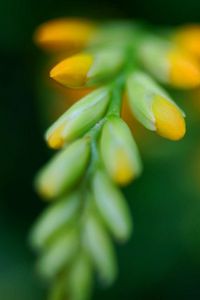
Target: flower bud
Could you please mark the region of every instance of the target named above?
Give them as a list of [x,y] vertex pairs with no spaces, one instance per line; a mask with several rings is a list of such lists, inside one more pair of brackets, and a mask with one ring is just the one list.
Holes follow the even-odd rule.
[[59,300],[65,297],[66,293],[66,282],[64,280],[60,280],[60,277],[56,278],[58,279],[55,279],[53,283],[51,284],[49,293],[48,294],[48,298],[46,299],[51,300]]
[[179,140],[184,136],[185,132],[185,127],[184,114],[178,107],[170,98],[166,92],[159,86],[147,75],[143,73],[138,71],[131,74],[127,81],[127,87],[128,99],[130,107],[134,115],[147,129],[155,131],[160,135],[171,140]]
[[107,284],[109,285],[115,280],[117,272],[116,260],[114,251],[111,240],[97,216],[89,215],[86,221],[84,232],[84,243],[86,251],[89,253],[95,266],[96,267],[101,279]]
[[128,43],[132,42],[132,41],[135,36],[135,32],[136,26],[132,22],[122,20],[124,21],[111,21],[105,22],[98,27],[93,37],[90,41],[90,45],[92,46],[105,45],[109,45],[113,47],[113,46],[117,48],[124,47],[126,48]]
[[63,18],[59,19],[56,19],[48,21],[40,25],[36,31],[34,37],[35,42],[42,48],[47,51],[62,51],[71,50],[75,51],[85,46],[89,41],[93,35],[95,29],[95,25],[88,21],[79,19],[68,19]]
[[197,62],[193,57],[181,50],[177,48],[169,42],[158,38],[152,37],[144,40],[139,48],[138,54],[139,58],[146,69],[159,80],[164,83],[171,85],[177,88],[188,89],[196,87],[200,84],[200,68]]
[[54,156],[51,160],[39,173],[36,179],[36,187],[39,193],[46,198],[52,198],[57,197],[68,190],[73,187],[83,174],[86,167],[89,159],[90,149],[89,140],[85,138],[77,141],[73,143]]
[[103,171],[99,171],[95,174],[92,187],[96,205],[105,223],[111,232],[115,237],[117,239],[122,241],[126,240],[130,237],[132,230],[132,224],[131,217],[128,206],[127,207],[126,201],[121,193],[115,186]]
[[112,115],[105,124],[103,128],[100,143],[102,159],[109,174],[113,181],[121,185],[125,185],[129,183],[136,177],[140,174],[141,170],[141,163],[137,146],[133,138],[130,130],[125,122],[121,119]]
[[104,114],[109,103],[110,97],[110,90],[107,88],[101,88],[92,92],[86,96],[76,103],[59,118],[48,130],[46,134],[46,139],[50,147],[55,149],[60,148],[65,144],[63,143],[69,142],[82,135],[86,132],[101,119]]
[[89,297],[91,293],[92,283],[92,268],[90,260],[84,252],[85,251],[80,251],[71,268],[69,276],[67,279],[68,282],[69,298],[75,300],[87,300]]
[[92,86],[101,83],[107,79],[114,75],[119,71],[123,64],[124,60],[124,55],[122,49],[105,48],[107,49],[101,49],[98,51],[78,54],[65,59],[56,65],[50,72],[50,77],[56,81],[64,86],[74,88],[86,86]]
[[80,196],[77,192],[72,194],[64,197],[49,207],[44,212],[39,218],[34,227],[31,233],[31,242],[34,248],[39,249],[44,248],[51,237],[53,235],[62,227],[71,224],[71,222],[77,214],[79,210],[80,200]]
[[76,253],[78,249],[79,243],[79,236],[77,231],[73,229],[71,229],[64,233],[63,233],[53,241],[52,245],[44,252],[42,256],[38,262],[38,269],[41,275],[46,278],[50,279],[61,271],[63,267],[65,267]]

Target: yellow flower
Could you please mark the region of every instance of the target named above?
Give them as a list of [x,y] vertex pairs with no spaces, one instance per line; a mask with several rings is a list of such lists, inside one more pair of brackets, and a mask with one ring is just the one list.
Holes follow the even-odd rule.
[[190,89],[195,87],[200,84],[200,66],[196,60],[190,55],[186,52],[167,41],[156,37],[150,37],[144,40],[139,49],[139,58],[146,69],[161,82],[168,84],[177,88],[186,89]]
[[200,83],[200,69],[198,64],[196,60],[188,54],[175,50],[177,51],[173,51],[169,52],[167,56],[169,61],[169,82],[174,86],[180,88],[193,88],[199,85]]
[[48,51],[61,51],[70,49],[77,50],[85,46],[92,36],[95,30],[95,25],[88,21],[79,19],[68,19],[63,18],[51,20],[39,26],[34,35],[34,39],[37,45],[44,49]]
[[195,57],[200,58],[200,26],[198,25],[185,25],[177,30],[174,35],[173,37],[175,42],[183,49],[187,51],[193,55]]

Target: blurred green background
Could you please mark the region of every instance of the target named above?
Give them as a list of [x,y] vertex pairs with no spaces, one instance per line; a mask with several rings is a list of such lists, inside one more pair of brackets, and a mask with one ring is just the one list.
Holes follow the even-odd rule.
[[[119,18],[141,19],[153,24],[170,26],[191,22],[200,22],[200,0],[185,1],[179,0],[162,1],[158,0],[120,0],[83,1],[45,0],[40,1],[32,0],[0,0],[0,85],[1,91],[0,128],[1,132],[0,171],[1,176],[0,231],[0,300],[35,300],[45,299],[45,287],[34,272],[34,256],[28,245],[27,238],[31,225],[44,206],[33,190],[32,183],[34,175],[41,165],[48,159],[49,153],[43,140],[40,116],[38,106],[36,83],[38,76],[38,63],[41,58],[41,53],[32,43],[32,34],[37,25],[48,19],[63,16],[86,16],[94,19]],[[143,155],[144,165],[144,172],[142,177],[124,191],[129,201],[134,218],[135,228],[134,236],[128,244],[117,246],[120,268],[120,275],[114,286],[107,290],[101,288],[97,285],[94,295],[94,299],[109,299],[164,300],[183,299],[192,300],[200,299],[200,189],[199,185],[200,177],[200,134],[200,110],[193,109],[190,100],[186,99],[179,104],[187,111],[188,131],[184,140],[177,143],[168,142],[149,133],[149,140],[140,141],[140,149]]]

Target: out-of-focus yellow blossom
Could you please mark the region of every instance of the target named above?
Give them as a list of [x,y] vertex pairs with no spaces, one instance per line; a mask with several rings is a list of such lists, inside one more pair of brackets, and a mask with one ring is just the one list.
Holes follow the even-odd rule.
[[95,31],[95,25],[91,22],[86,20],[76,19],[60,18],[62,19],[57,19],[48,21],[39,26],[34,35],[34,39],[36,44],[47,51],[55,51],[53,52],[72,50],[79,50],[87,44],[91,38]]
[[185,51],[177,47],[168,41],[153,37],[147,37],[141,44],[138,51],[138,55],[145,69],[149,71],[154,76],[159,80],[164,83],[171,85],[177,88],[186,89],[190,89],[200,85],[200,66],[196,60],[189,54]]
[[194,24],[192,25],[186,25],[177,29],[173,35],[173,38],[175,42],[180,48],[185,50],[195,57],[200,58],[200,25]]
[[200,85],[200,66],[196,60],[191,56],[186,53],[181,51],[176,50],[168,53],[168,58],[170,67],[169,76],[169,82],[174,86],[180,88],[193,88],[199,85]]

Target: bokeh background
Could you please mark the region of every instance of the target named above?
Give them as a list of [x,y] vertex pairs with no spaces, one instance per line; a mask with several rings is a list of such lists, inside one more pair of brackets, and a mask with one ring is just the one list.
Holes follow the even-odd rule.
[[[40,63],[43,58],[42,53],[32,44],[32,34],[37,25],[51,18],[63,16],[83,16],[95,19],[124,18],[143,20],[152,24],[168,26],[191,22],[200,22],[200,0],[185,1],[179,0],[162,1],[158,0],[103,0],[99,1],[83,0],[40,0],[0,0],[0,7],[0,153],[0,193],[1,197],[0,206],[0,300],[45,300],[45,287],[34,272],[34,255],[30,249],[27,236],[33,221],[45,206],[35,193],[32,184],[34,174],[50,155],[43,140],[44,125],[41,120],[37,87]],[[176,300],[174,299],[191,300],[200,299],[200,139],[200,105],[185,95],[176,94],[180,104],[187,112],[188,131],[185,139],[177,143],[169,142],[150,133],[137,136],[144,162],[144,172],[142,177],[124,191],[130,204],[135,224],[135,232],[129,244],[117,246],[120,269],[120,274],[116,283],[109,289],[102,289],[97,285],[93,299]]]

